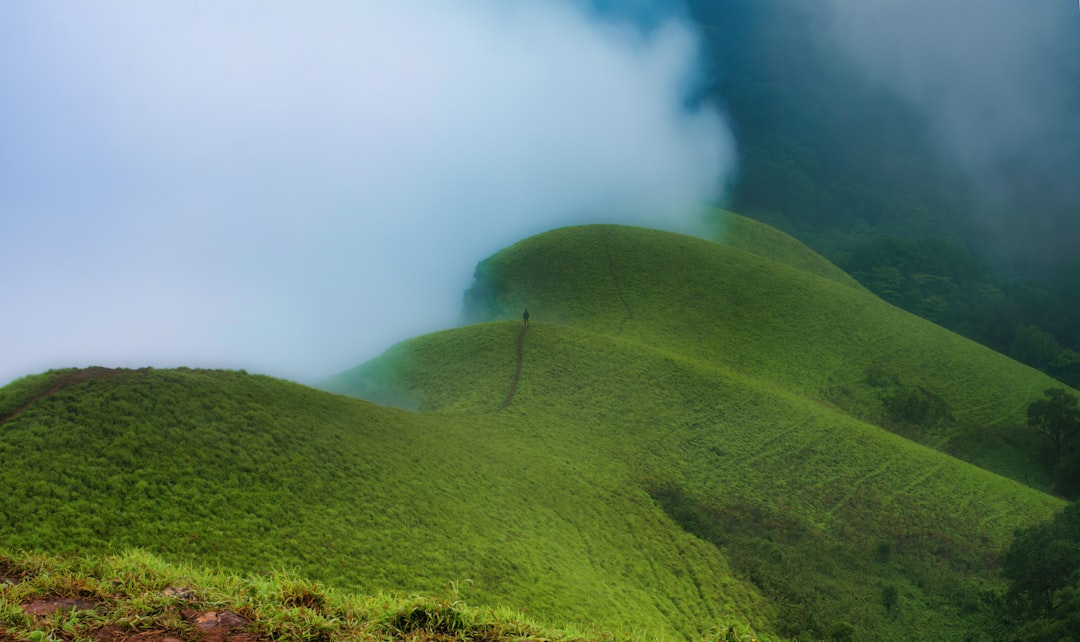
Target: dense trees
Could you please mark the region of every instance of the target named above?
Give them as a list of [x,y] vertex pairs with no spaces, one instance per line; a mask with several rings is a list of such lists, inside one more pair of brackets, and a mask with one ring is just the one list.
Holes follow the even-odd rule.
[[1064,389],[1051,389],[1044,392],[1044,398],[1034,401],[1028,407],[1027,413],[1029,426],[1046,437],[1049,464],[1053,466],[1055,483],[1058,491],[1067,496],[1074,497],[1080,492],[1080,410],[1077,398]]
[[1011,615],[1017,619],[1017,638],[1023,640],[1057,640],[1074,639],[1080,628],[1080,504],[1072,504],[1050,522],[1018,531],[1013,544],[1003,559],[1003,574],[1010,583],[1006,601]]
[[[944,158],[926,116],[852,67],[851,61],[823,44],[815,28],[822,3],[771,0],[693,1],[688,4],[706,36],[712,58],[712,79],[706,95],[729,110],[739,144],[740,174],[731,196],[731,209],[777,226],[814,247],[888,301],[1041,370],[1071,386],[1080,386],[1080,262],[1062,263],[1076,229],[1072,215],[1080,201],[1071,177],[1048,165],[1038,149],[1020,150],[1008,173],[993,183],[1003,196],[991,203],[975,191],[972,179]],[[1064,124],[1062,131],[1078,136],[1075,126]],[[1066,155],[1080,155],[1063,141]]]

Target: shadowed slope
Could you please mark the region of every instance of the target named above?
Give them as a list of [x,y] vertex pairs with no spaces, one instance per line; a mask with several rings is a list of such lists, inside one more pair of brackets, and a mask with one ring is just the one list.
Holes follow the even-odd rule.
[[714,210],[708,218],[712,238],[723,244],[814,275],[861,290],[865,289],[858,281],[800,241],[778,229],[735,213],[723,210]]

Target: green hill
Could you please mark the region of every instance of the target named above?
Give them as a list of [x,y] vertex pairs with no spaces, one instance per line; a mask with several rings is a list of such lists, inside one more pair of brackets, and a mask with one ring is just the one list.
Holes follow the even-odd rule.
[[862,289],[861,284],[848,274],[798,240],[778,229],[732,212],[724,210],[714,210],[707,219],[707,227],[714,238],[725,244],[779,263],[856,288]]
[[[724,214],[726,244],[636,228],[600,226],[560,229],[519,243],[481,263],[466,302],[471,314],[493,320],[410,340],[326,383],[326,388],[410,409],[396,409],[243,372],[64,370],[26,378],[0,389],[0,502],[0,547],[95,554],[135,546],[174,560],[262,572],[283,566],[343,590],[438,593],[449,581],[470,585],[470,604],[510,606],[546,622],[573,622],[625,636],[696,638],[732,624],[755,629],[762,639],[958,639],[995,636],[995,614],[983,608],[980,595],[1001,589],[997,558],[1016,528],[1048,519],[1063,503],[1039,490],[1046,477],[1031,464],[1035,447],[1022,425],[1023,408],[1053,381],[879,301],[797,242],[734,215]],[[518,314],[528,305],[534,324],[524,333]]]
[[[804,247],[800,256],[793,239],[776,232],[751,252],[744,232],[732,243],[716,243],[668,233],[610,226],[560,229],[516,244],[481,263],[467,301],[475,318],[516,318],[522,307],[529,307],[536,319],[616,336],[717,365],[724,365],[747,377],[768,380],[792,392],[1038,488],[1048,488],[1048,476],[1037,462],[1039,442],[1026,426],[1025,405],[1058,382],[997,353],[892,306],[820,264],[828,263]],[[764,225],[737,218],[740,226],[767,229]],[[774,246],[782,262],[765,258]]]
[[[8,418],[0,424],[0,484],[0,546],[66,552],[138,547],[177,559],[254,572],[287,567],[304,576],[358,591],[436,592],[449,581],[473,580],[472,603],[507,603],[542,618],[601,625],[612,630],[692,635],[727,618],[751,617],[763,602],[749,585],[733,580],[721,553],[673,526],[640,488],[627,487],[617,463],[606,460],[601,445],[576,453],[570,444],[537,444],[537,427],[516,425],[508,417],[481,416],[452,420],[440,415],[414,415],[264,377],[216,371],[97,371],[55,372],[21,380],[5,389],[0,404]],[[37,390],[40,399],[16,394]]]

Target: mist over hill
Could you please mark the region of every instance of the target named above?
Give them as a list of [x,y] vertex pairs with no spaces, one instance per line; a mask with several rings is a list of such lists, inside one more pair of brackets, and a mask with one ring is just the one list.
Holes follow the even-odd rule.
[[0,237],[9,241],[0,258],[9,296],[23,312],[0,320],[0,335],[19,338],[0,345],[0,380],[70,364],[239,366],[296,379],[316,380],[419,332],[454,326],[474,261],[515,240],[562,224],[609,221],[691,230],[703,206],[720,196],[735,161],[727,124],[716,106],[688,102],[700,78],[700,45],[695,28],[679,15],[658,15],[646,22],[614,5],[601,13],[575,1],[455,2],[412,0],[379,5],[335,0],[312,8],[244,0],[224,4],[176,0],[147,6],[111,1],[85,6],[49,1],[0,7],[0,80],[7,88],[0,112]]
[[470,263],[521,237],[570,223],[617,222],[698,232],[704,205],[724,204],[797,235],[884,298],[1073,384],[1080,382],[1080,271],[1072,257],[1080,198],[1070,168],[1080,163],[1077,120],[1078,14],[1068,3],[795,0],[479,2],[458,5],[412,0],[379,9],[332,2],[316,12],[242,1],[227,8],[200,2],[137,7],[105,2],[91,11],[55,1],[3,8],[0,77],[10,89],[0,125],[0,235],[15,240],[0,259],[22,313],[5,319],[0,331],[22,339],[1,346],[0,379],[74,363],[239,366],[311,382],[413,334],[459,323],[457,294],[468,285]]

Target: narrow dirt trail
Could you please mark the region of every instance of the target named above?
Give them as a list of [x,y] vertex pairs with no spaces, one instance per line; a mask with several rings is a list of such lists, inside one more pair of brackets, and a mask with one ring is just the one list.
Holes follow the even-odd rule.
[[518,335],[516,346],[516,369],[513,381],[509,393],[499,409],[499,412],[509,406],[513,399],[518,386],[521,374],[523,359],[523,341],[529,325],[523,325]]
[[96,366],[75,371],[58,377],[52,386],[45,391],[36,395],[7,415],[0,417],[0,424],[11,421],[40,401],[57,393],[67,387],[93,379],[114,377],[122,373],[124,369],[110,369]]

